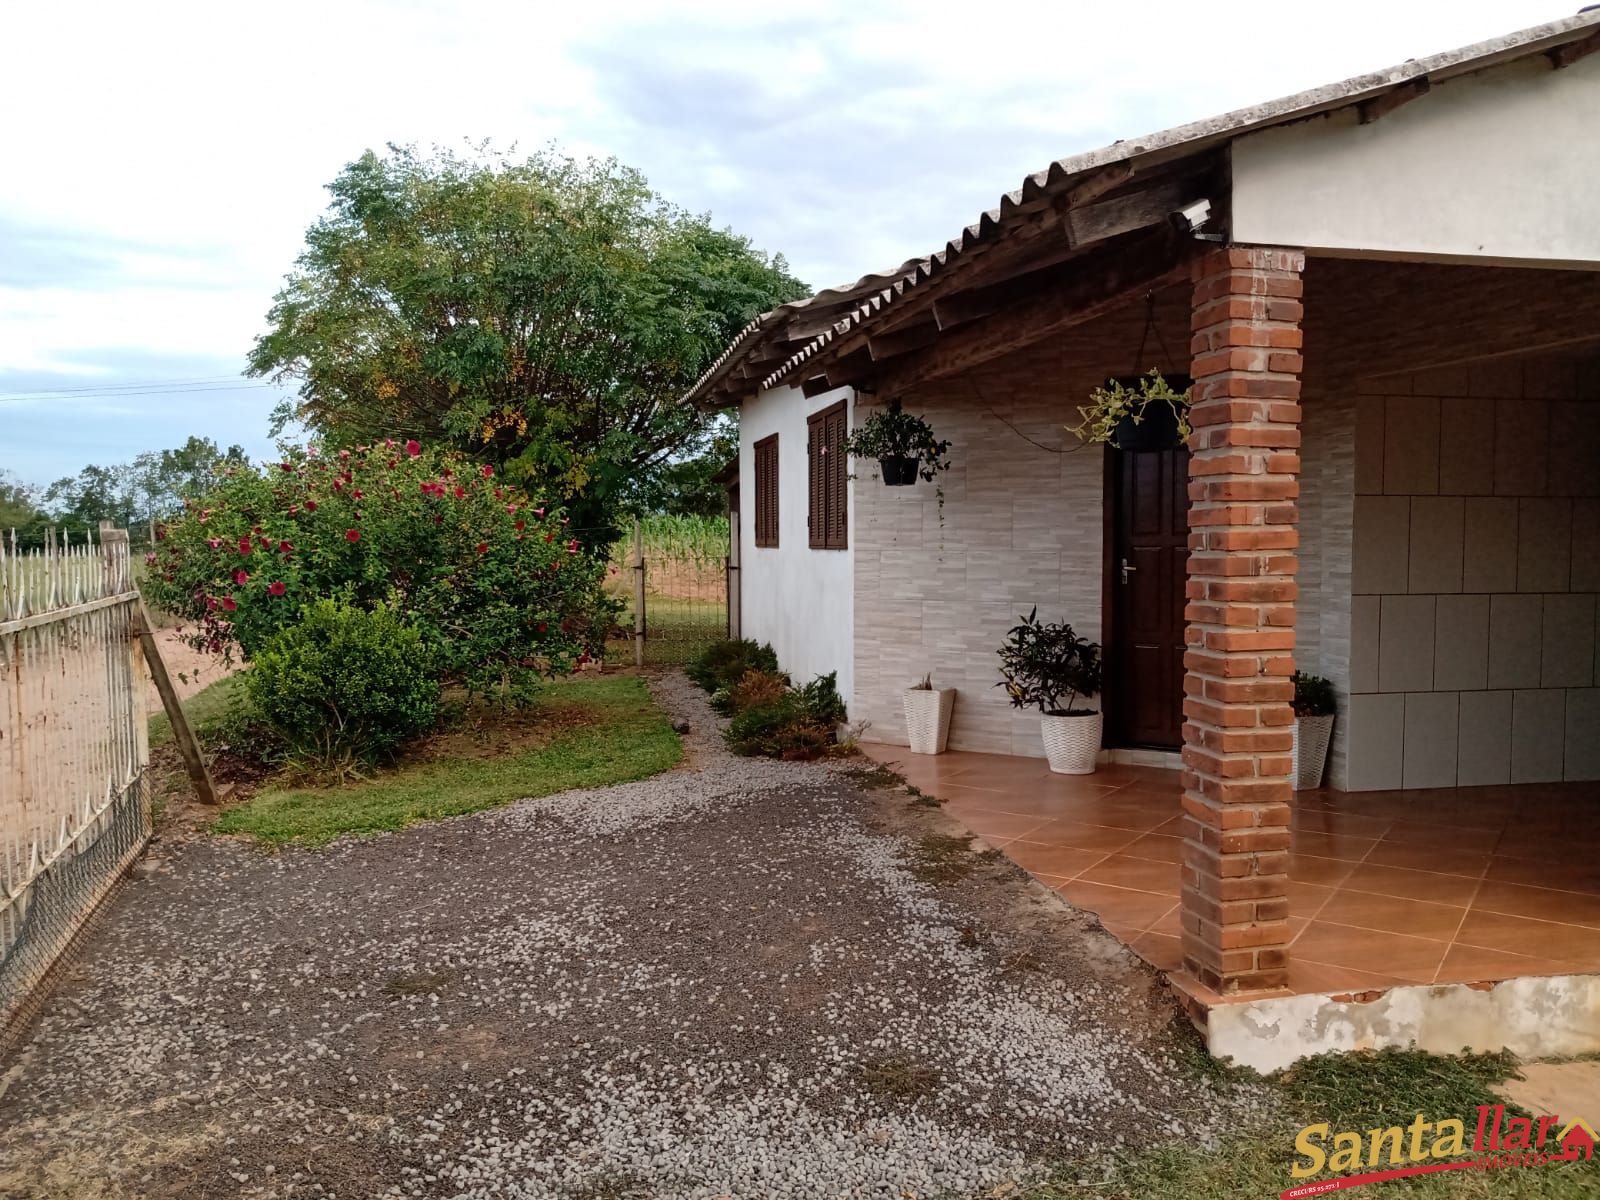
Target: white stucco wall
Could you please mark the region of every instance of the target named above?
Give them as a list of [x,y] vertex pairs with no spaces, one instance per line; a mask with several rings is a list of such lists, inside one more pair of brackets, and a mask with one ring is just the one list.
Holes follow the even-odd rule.
[[1354,108],[1241,137],[1232,146],[1232,234],[1236,241],[1331,251],[1590,265],[1600,262],[1600,227],[1594,200],[1600,163],[1600,55],[1556,71],[1542,55],[1441,83],[1429,93],[1365,126]]
[[[809,548],[807,417],[844,399],[853,406],[852,391],[843,388],[808,400],[796,386],[766,390],[742,407],[740,418],[740,574],[742,635],[774,646],[781,666],[800,684],[828,671],[837,671],[839,691],[853,712],[853,630],[854,620],[853,567],[856,517],[855,482],[849,485],[850,550],[822,550]],[[779,434],[779,544],[776,548],[755,546],[756,495],[753,445],[773,433]]]

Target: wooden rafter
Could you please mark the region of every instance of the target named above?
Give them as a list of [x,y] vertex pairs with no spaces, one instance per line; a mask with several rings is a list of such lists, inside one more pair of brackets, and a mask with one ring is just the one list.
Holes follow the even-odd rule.
[[932,347],[878,374],[878,391],[889,396],[901,394],[922,383],[966,370],[1101,316],[1127,302],[1130,297],[1183,276],[1193,244],[1176,240],[1167,230],[1150,233],[1135,243],[1111,247],[1081,261],[1061,285],[1002,307],[990,315],[941,337]]
[[1549,50],[1548,56],[1555,70],[1565,68],[1600,50],[1600,30],[1583,39]]
[[1362,102],[1357,106],[1360,124],[1370,124],[1407,104],[1428,94],[1431,88],[1430,80],[1424,75],[1394,87],[1372,99]]

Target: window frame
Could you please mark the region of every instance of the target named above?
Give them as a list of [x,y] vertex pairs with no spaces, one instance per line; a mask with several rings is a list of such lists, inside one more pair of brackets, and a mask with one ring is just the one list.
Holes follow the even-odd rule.
[[779,506],[780,491],[779,482],[779,433],[773,433],[755,442],[752,448],[753,470],[753,523],[754,545],[759,548],[777,548],[780,541]]
[[848,401],[842,400],[807,416],[808,500],[808,548],[819,550],[847,550],[849,546],[849,482],[848,457],[845,447],[849,422]]

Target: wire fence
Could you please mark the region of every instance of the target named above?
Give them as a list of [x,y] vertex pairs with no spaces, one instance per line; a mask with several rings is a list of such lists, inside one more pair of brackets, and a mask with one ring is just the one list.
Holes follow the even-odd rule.
[[0,544],[0,1043],[26,1019],[29,998],[149,836],[151,818],[144,784],[149,761],[143,660],[132,630],[137,603],[126,533],[106,529],[99,542],[50,539],[36,552]]
[[660,526],[654,532],[646,522],[636,527],[635,538],[625,538],[613,548],[609,585],[625,606],[614,637],[608,641],[607,662],[617,664],[640,662],[650,665],[680,665],[689,661],[708,645],[727,638],[729,581],[727,523],[723,521],[718,529],[696,529],[692,537],[672,536],[682,531]]

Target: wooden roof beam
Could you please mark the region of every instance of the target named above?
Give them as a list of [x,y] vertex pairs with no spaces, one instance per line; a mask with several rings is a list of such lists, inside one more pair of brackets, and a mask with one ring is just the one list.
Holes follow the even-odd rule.
[[1600,30],[1586,38],[1560,46],[1547,52],[1554,69],[1560,69],[1567,67],[1600,50]]
[[1165,222],[1170,214],[1200,198],[1199,185],[1175,181],[1112,200],[1077,208],[1061,205],[1058,210],[1068,242],[1074,248]]
[[1101,316],[1150,289],[1183,278],[1194,243],[1179,240],[1165,228],[1132,244],[1110,247],[1081,262],[1063,285],[1003,307],[990,315],[942,338],[933,347],[879,373],[879,392],[889,396],[898,396],[923,383],[964,371]]
[[867,347],[873,361],[881,361],[900,356],[932,344],[939,337],[940,327],[932,321],[878,334],[868,334]]
[[1397,86],[1372,99],[1357,104],[1360,125],[1370,124],[1430,92],[1431,84],[1427,76],[1421,76]]

